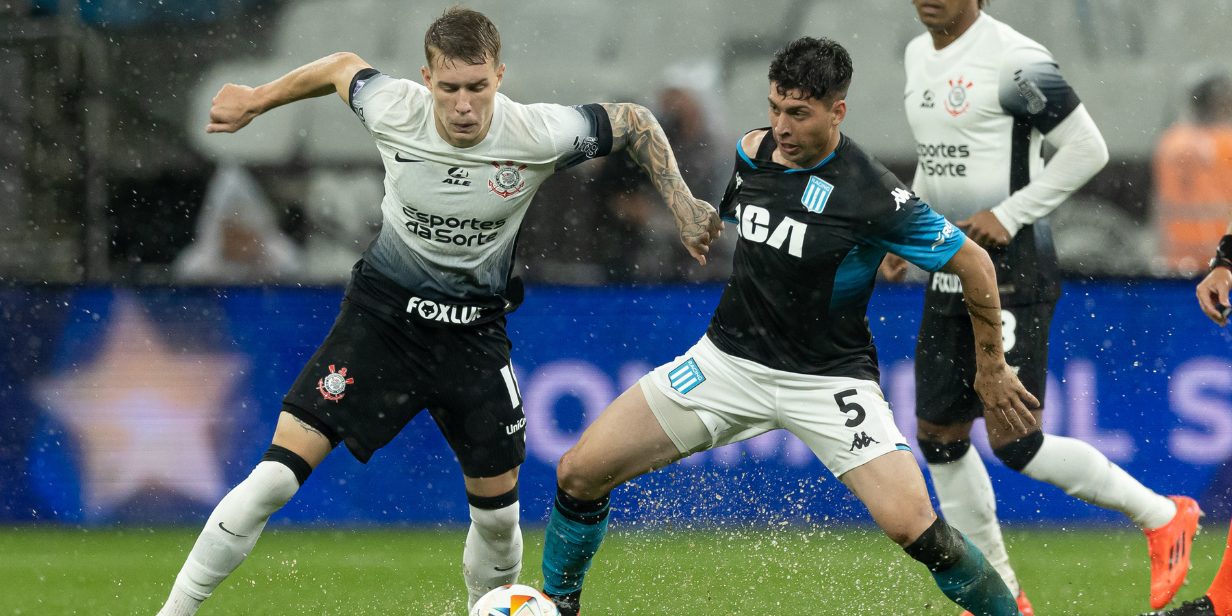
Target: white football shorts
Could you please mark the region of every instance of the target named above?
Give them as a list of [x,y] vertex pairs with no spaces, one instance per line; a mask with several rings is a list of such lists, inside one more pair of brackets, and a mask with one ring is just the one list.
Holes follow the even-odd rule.
[[910,450],[877,383],[863,379],[806,375],[777,370],[721,352],[705,335],[687,353],[653,370],[639,381],[648,402],[661,425],[681,453],[686,455],[748,439],[775,429],[785,429],[803,441],[836,477],[877,457],[899,449]]

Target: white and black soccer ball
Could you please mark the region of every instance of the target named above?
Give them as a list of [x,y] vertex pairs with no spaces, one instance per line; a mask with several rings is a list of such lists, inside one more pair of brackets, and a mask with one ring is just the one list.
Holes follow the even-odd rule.
[[558,616],[558,611],[554,603],[539,591],[529,586],[516,584],[496,588],[485,595],[478,601],[470,612],[470,616]]

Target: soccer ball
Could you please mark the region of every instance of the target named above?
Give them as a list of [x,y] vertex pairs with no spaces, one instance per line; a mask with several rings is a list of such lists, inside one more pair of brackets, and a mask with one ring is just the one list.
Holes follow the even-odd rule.
[[558,611],[554,603],[539,591],[531,587],[518,584],[501,586],[494,589],[481,598],[470,612],[470,616],[558,616]]

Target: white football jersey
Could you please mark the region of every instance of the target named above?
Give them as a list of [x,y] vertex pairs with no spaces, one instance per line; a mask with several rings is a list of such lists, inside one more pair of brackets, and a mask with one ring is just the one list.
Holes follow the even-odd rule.
[[918,161],[913,187],[917,195],[945,216],[958,220],[997,205],[1043,169],[1042,134],[1050,131],[1078,106],[1078,99],[1062,77],[1050,53],[1041,45],[982,12],[971,28],[947,47],[937,51],[928,32],[911,41],[905,51],[906,82],[904,99],[907,117],[915,137]]
[[597,105],[571,107],[545,103],[522,105],[497,92],[491,127],[482,142],[469,148],[457,148],[447,143],[436,130],[431,91],[420,83],[367,70],[356,76],[351,98],[352,109],[375,139],[386,170],[382,230],[363,258],[370,266],[415,294],[439,300],[470,301],[490,298],[503,292],[510,274],[516,237],[526,211],[539,185],[556,171],[611,151],[611,129],[605,110]]
[[[1081,104],[1077,96],[1062,77],[1055,61],[1044,47],[984,13],[956,41],[937,51],[928,32],[910,41],[905,52],[906,83],[904,97],[907,117],[916,141],[917,165],[912,187],[917,196],[952,221],[964,220],[979,211],[993,208],[1024,187],[1043,170],[1042,139]],[[995,265],[1003,306],[1055,300],[1060,294],[1060,275],[1046,218],[1021,228],[1008,246],[988,251]],[[926,307],[936,307],[950,314],[966,315],[960,284],[952,274],[934,273],[927,288]]]

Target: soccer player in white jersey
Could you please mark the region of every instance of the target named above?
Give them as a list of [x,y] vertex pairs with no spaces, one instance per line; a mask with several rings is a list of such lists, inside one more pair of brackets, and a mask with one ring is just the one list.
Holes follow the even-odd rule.
[[648,174],[676,217],[683,243],[700,262],[722,226],[714,207],[691,196],[658,123],[645,108],[630,104],[557,105],[515,103],[497,92],[503,76],[498,29],[479,12],[454,7],[435,22],[426,33],[423,84],[382,74],[353,54],[341,53],[317,60],[257,89],[227,84],[214,99],[207,132],[235,132],[266,111],[301,99],[337,93],[374,137],[386,169],[383,228],[357,265],[333,328],[284,399],[272,445],[250,476],[226,495],[213,512],[175,582],[161,615],[189,616],[248,555],[271,514],[287,503],[316,466],[341,442],[363,463],[395,436],[420,410],[427,408],[461,463],[472,522],[463,553],[463,575],[471,604],[490,589],[517,581],[522,553],[517,484],[518,468],[525,458],[525,415],[510,363],[511,344],[505,332],[505,316],[522,302],[520,280],[510,277],[516,233],[536,188],[556,170],[625,147]]
[[[1103,167],[1109,156],[1099,131],[1046,48],[981,11],[985,0],[912,0],[928,32],[911,41],[906,50],[905,108],[917,145],[918,163],[912,189],[988,250],[997,266],[1005,357],[1029,391],[1045,399],[1049,324],[1062,287],[1046,216]],[[972,385],[976,368],[969,358],[974,343],[961,281],[941,271],[929,279],[916,352],[916,407],[919,447],[929,466],[944,516],[983,550],[1018,598],[1022,612],[1030,616],[1032,609],[1011,568],[995,513],[995,499],[990,479],[978,454],[969,450],[972,421],[986,412]],[[1092,446],[1077,439],[1045,434],[1037,428],[1027,435],[1008,434],[990,420],[986,425],[993,452],[1009,467],[1035,479],[1056,485],[1072,496],[1125,514],[1146,533],[1151,561],[1151,605],[1157,609],[1172,598],[1186,576],[1190,546],[1200,513],[1194,500],[1184,497],[1164,497],[1143,486]],[[1046,167],[1040,153],[1045,142],[1057,149]],[[889,258],[883,270],[893,272],[899,265]],[[1033,413],[1042,418],[1042,406]]]

